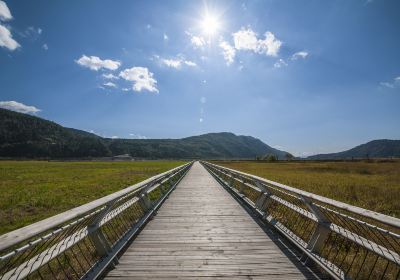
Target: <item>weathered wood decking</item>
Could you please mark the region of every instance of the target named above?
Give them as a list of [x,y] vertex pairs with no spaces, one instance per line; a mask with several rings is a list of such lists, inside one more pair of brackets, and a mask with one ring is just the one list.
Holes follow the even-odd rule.
[[229,279],[239,278],[246,279],[315,279],[312,273],[300,263],[290,250],[281,243],[277,235],[264,231],[242,207],[200,164],[196,162],[155,216],[137,237],[121,257],[117,266],[107,274],[106,279],[138,279],[149,278],[153,279],[168,278],[204,278],[215,277]]

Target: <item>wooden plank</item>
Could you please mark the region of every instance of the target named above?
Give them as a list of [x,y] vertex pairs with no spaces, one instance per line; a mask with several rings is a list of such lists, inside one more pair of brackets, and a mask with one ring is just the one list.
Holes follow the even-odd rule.
[[219,278],[230,279],[235,278],[258,279],[316,279],[316,276],[299,262],[297,256],[290,254],[290,249],[278,246],[279,238],[275,235],[270,237],[248,214],[218,183],[200,164],[196,162],[155,216],[143,230],[121,257],[117,266],[107,274],[106,279],[146,279]]

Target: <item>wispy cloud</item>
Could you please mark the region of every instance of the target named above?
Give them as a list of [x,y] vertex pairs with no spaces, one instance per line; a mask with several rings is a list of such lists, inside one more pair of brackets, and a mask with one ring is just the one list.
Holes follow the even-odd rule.
[[117,85],[116,84],[111,82],[107,82],[107,83],[102,84],[107,87],[110,87],[117,88]]
[[111,73],[106,73],[102,74],[102,76],[103,78],[112,80],[115,79],[119,79],[119,77]]
[[133,133],[129,133],[130,138],[135,139],[148,139],[146,136],[138,134]]
[[181,68],[182,64],[183,65],[194,67],[198,65],[194,62],[189,60],[186,60],[183,56],[179,56],[176,58],[167,58],[169,59],[163,58],[158,57],[160,56],[155,56],[156,58],[160,60],[161,63],[168,67],[174,68],[177,69]]
[[132,81],[133,83],[132,89],[139,92],[143,90],[146,90],[150,92],[154,92],[158,93],[159,92],[156,86],[157,82],[153,77],[153,73],[152,73],[145,67],[131,67],[133,68],[126,69],[120,72],[119,76],[124,79],[128,81]]
[[233,35],[234,45],[237,50],[247,50],[255,52],[255,53],[264,54],[268,56],[277,56],[282,43],[280,40],[276,39],[275,35],[272,32],[268,31],[264,34],[265,39],[258,39],[256,33],[252,29],[248,28],[242,28],[242,29],[232,34]]
[[41,110],[37,108],[34,106],[30,106],[14,101],[0,101],[0,108],[6,109],[22,113],[33,114],[40,112]]
[[193,67],[197,66],[198,65],[194,62],[189,60],[184,60],[184,64],[188,66]]
[[200,36],[193,35],[193,34],[187,31],[186,30],[186,34],[189,36],[191,43],[194,47],[195,48],[200,48],[206,45],[206,42],[204,38]]
[[179,59],[161,59],[162,63],[169,67],[174,68],[180,68],[181,64],[181,60]]
[[228,66],[234,62],[235,54],[236,56],[236,51],[234,47],[229,44],[225,41],[223,41],[218,45],[222,48],[223,52],[222,51],[225,60]]
[[288,65],[285,60],[281,59],[279,59],[274,65],[275,68],[280,68],[285,66],[289,66]]
[[393,89],[395,87],[394,83],[384,82],[380,82],[380,85],[384,87],[391,88]]
[[308,55],[308,52],[304,51],[302,51],[294,53],[291,57],[291,60],[296,60],[300,58],[304,59],[308,57],[309,53]]
[[33,26],[28,26],[23,32],[19,32],[19,35],[25,38],[29,38],[34,41],[38,39],[39,38],[43,31],[41,28],[37,28]]
[[388,82],[387,81],[383,82],[380,82],[380,86],[392,89],[400,87],[400,76],[393,78],[392,81]]
[[113,70],[113,71],[119,68],[121,64],[121,62],[119,61],[108,59],[103,60],[96,56],[91,56],[89,57],[85,55],[82,55],[77,61],[76,59],[76,63],[84,67],[88,68],[92,70],[97,71],[104,68],[104,69]]
[[47,51],[49,49],[47,44],[46,43],[42,45],[42,48]]
[[169,39],[168,35],[165,33],[164,32],[163,37],[164,41],[168,41]]

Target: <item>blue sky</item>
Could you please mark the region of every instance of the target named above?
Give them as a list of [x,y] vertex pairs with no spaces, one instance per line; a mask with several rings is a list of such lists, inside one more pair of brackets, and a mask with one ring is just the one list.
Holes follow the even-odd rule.
[[400,139],[400,15],[400,2],[395,0],[279,1],[81,1],[22,1],[0,1],[0,107],[31,113],[67,126],[94,132],[102,136],[126,138],[178,138],[210,132],[229,131],[238,134],[254,136],[275,147],[300,155],[340,151],[371,140],[385,138]]

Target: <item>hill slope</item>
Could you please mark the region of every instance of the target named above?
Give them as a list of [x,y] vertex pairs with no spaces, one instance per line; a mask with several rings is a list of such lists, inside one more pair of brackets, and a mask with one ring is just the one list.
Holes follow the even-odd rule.
[[281,158],[285,158],[286,152],[274,149],[258,139],[248,136],[237,136],[232,133],[212,133],[180,139],[115,139],[103,138],[87,132],[75,129],[63,127],[53,122],[33,116],[2,109],[0,109],[0,157],[19,157],[36,158],[40,157],[59,158],[82,157],[102,157],[127,153],[134,157],[141,158],[163,159],[172,158],[225,158],[252,159],[258,155],[273,154]]
[[324,154],[320,154],[308,157],[307,159],[315,160],[334,159],[340,159],[363,158],[379,158],[400,157],[400,140],[391,140],[383,139],[381,140],[374,140],[364,144],[355,147],[349,150],[341,152],[336,153]]

